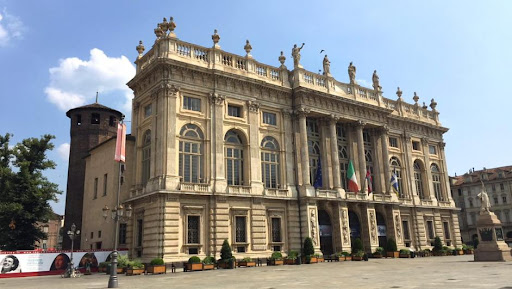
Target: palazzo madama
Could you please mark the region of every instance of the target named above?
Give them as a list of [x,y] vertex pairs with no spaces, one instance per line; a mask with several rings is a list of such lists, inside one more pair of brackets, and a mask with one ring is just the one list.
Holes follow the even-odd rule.
[[[414,93],[413,104],[406,103],[399,88],[392,99],[383,96],[377,72],[373,73],[373,88],[361,87],[356,80],[356,64],[349,63],[348,82],[338,81],[331,76],[328,55],[323,58],[324,73],[309,72],[300,63],[301,44],[276,57],[276,67],[261,63],[252,57],[250,41],[245,42],[245,55],[237,55],[221,50],[220,32],[214,31],[212,47],[203,47],[180,40],[177,36],[176,24],[172,18],[157,25],[155,42],[147,52],[142,42],[137,46],[136,75],[128,84],[134,93],[131,128],[135,143],[127,153],[127,168],[130,172],[121,192],[122,203],[133,206],[133,217],[121,225],[122,243],[133,256],[148,260],[162,256],[166,262],[188,259],[192,255],[218,257],[223,240],[229,240],[236,257],[267,257],[274,251],[300,250],[305,237],[312,237],[316,252],[326,254],[350,250],[352,240],[360,237],[367,252],[372,252],[389,238],[394,238],[399,248],[411,247],[417,250],[429,248],[438,235],[447,247],[461,246],[457,210],[450,194],[443,138],[448,129],[440,124],[434,98],[428,108]],[[94,204],[86,188],[84,214],[101,214],[101,199]],[[353,164],[360,191],[350,192],[347,186],[349,163]],[[288,54],[293,58],[294,68],[286,68],[285,63]],[[92,149],[89,162],[101,161]],[[396,178],[398,193],[392,188],[391,177]],[[87,172],[86,182],[95,177],[93,172]]]

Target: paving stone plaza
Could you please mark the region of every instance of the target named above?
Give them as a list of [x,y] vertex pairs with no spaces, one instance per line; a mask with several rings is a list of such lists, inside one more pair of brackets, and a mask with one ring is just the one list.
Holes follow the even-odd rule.
[[[119,288],[273,288],[428,288],[512,288],[512,262],[473,262],[473,255],[460,256],[435,257],[407,259],[371,259],[367,262],[345,262],[321,263],[312,265],[259,267],[253,268],[239,268],[232,270],[218,270],[199,272],[186,272],[168,273],[164,275],[146,276],[119,276]],[[90,276],[85,276],[75,279],[63,279],[59,276],[53,276],[0,279],[0,288],[42,288],[72,288],[76,289],[89,288],[107,288],[108,275],[102,274],[95,274]]]

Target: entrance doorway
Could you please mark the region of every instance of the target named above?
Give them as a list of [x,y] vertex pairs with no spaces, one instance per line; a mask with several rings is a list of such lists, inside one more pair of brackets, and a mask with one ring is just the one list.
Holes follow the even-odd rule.
[[361,240],[361,228],[359,219],[357,215],[357,214],[350,210],[348,211],[349,218],[350,234],[351,244],[353,244],[355,240],[355,239],[360,238]]
[[385,220],[384,216],[380,213],[377,212],[376,215],[377,223],[378,235],[379,247],[385,248],[386,247],[387,239],[387,229]]
[[324,255],[330,255],[334,253],[333,251],[332,232],[332,226],[330,217],[328,213],[324,210],[318,210],[319,225],[320,245],[320,249]]

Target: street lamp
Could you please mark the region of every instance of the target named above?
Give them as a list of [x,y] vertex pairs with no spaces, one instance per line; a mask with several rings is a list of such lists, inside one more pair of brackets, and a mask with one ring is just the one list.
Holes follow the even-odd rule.
[[[119,229],[119,220],[126,220],[131,218],[132,212],[132,208],[129,204],[126,209],[122,204],[120,206],[118,201],[118,206],[114,207],[111,211],[111,216],[114,221],[115,225],[114,250],[113,248],[110,276],[108,284],[108,288],[118,288],[117,265],[117,261],[118,253],[117,248]],[[106,220],[108,216],[109,210],[111,210],[106,205],[103,209],[103,216]]]
[[76,237],[80,235],[80,230],[77,230],[76,225],[73,223],[70,229],[67,233],[67,234],[71,240],[71,257],[70,264],[68,264],[68,268],[66,273],[65,276],[69,278],[70,277],[75,277],[75,270],[73,260],[74,240]]

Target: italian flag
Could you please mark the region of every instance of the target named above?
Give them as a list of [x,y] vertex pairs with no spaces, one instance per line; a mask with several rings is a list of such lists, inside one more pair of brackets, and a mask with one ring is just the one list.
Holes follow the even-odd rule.
[[353,164],[351,160],[349,160],[348,170],[347,171],[348,187],[348,191],[352,192],[356,192],[356,194],[360,190],[358,185],[356,175],[354,169]]

